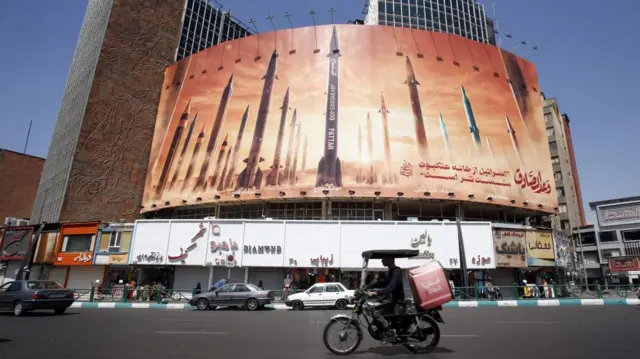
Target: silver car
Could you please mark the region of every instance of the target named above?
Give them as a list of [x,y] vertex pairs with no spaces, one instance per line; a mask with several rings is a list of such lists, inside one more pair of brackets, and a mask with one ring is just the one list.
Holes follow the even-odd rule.
[[273,301],[274,297],[272,292],[263,290],[252,284],[242,283],[228,283],[214,291],[196,295],[190,299],[189,304],[196,307],[199,310],[205,310],[214,309],[221,306],[228,307],[246,307],[248,310],[253,311],[262,308]]

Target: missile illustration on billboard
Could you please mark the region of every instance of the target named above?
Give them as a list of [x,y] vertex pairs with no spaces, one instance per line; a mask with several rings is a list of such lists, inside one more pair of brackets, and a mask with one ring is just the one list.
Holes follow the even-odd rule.
[[183,192],[188,184],[191,182],[191,176],[193,173],[197,158],[204,139],[205,134],[204,132],[205,126],[203,125],[201,130],[197,138],[191,157],[188,168],[183,181],[182,184],[181,192]]
[[450,143],[449,140],[448,133],[445,122],[443,118],[442,113],[440,113],[439,116],[439,122],[441,134],[442,136],[445,149],[449,163],[454,164],[452,156]]
[[220,173],[223,159],[227,150],[228,144],[228,133],[224,139],[220,147],[219,153],[216,162],[214,173],[208,181],[207,188],[214,188],[219,179],[222,181],[222,178],[220,178]]
[[217,146],[220,132],[226,118],[228,107],[233,91],[234,75],[231,75],[228,82],[223,91],[219,104],[218,110],[208,139],[208,143],[206,148],[205,157],[201,167],[200,172],[194,187],[194,191],[201,190],[206,190],[207,179],[210,169],[210,165],[213,160],[213,153]]
[[338,40],[336,27],[334,25],[330,45],[330,52],[328,55],[329,62],[327,88],[327,97],[325,115],[324,153],[319,162],[316,181],[316,187],[342,187],[342,172],[340,160],[338,156],[338,137],[339,93],[339,58],[341,57]]
[[278,79],[276,74],[277,68],[277,60],[278,54],[275,48],[268,64],[267,72],[263,78],[264,84],[256,121],[252,142],[248,157],[243,161],[246,165],[245,169],[239,174],[236,189],[243,188],[248,189],[253,188],[258,189],[261,187],[263,174],[259,167],[260,163],[264,161],[264,158],[260,157],[265,130],[270,107],[272,93],[275,80]]
[[295,147],[294,158],[293,162],[292,169],[289,175],[289,181],[290,185],[294,185],[297,181],[297,172],[298,158],[300,150],[300,142],[302,122],[298,126],[296,133]]
[[362,138],[363,140],[362,131],[362,127],[360,124],[358,127],[358,158],[359,168],[356,177],[356,183],[360,183],[364,182],[364,171],[363,167],[364,167],[363,161],[362,150]]
[[217,191],[220,192],[224,190],[226,181],[228,168],[230,159],[232,152],[233,146],[229,146],[224,164],[224,165],[221,177],[217,187]]
[[289,130],[287,152],[283,174],[285,179],[288,178],[288,174],[290,173],[292,164],[294,143],[295,137],[295,131],[297,123],[297,109],[294,110]]
[[[493,166],[497,168],[498,168],[498,166],[495,155],[493,147],[489,136],[485,136],[485,141],[487,150],[491,158]],[[495,193],[497,194],[501,194],[503,193],[503,189],[499,186],[494,186]]]
[[186,137],[179,155],[178,162],[175,169],[169,185],[169,189],[173,189],[177,181],[180,170],[182,167],[185,156],[185,154],[190,143],[191,138],[194,130],[195,125],[197,121],[198,113],[196,113],[190,126]]
[[482,143],[480,135],[480,131],[477,124],[473,111],[471,104],[468,98],[465,90],[463,86],[461,86],[462,98],[464,108],[468,123],[469,129],[474,145],[476,152],[480,152],[482,147]]
[[367,115],[366,126],[367,138],[368,154],[370,163],[369,164],[369,170],[366,176],[366,184],[373,184],[377,182],[377,177],[375,169],[375,162],[373,152],[373,140],[370,114],[368,111]]
[[525,77],[522,69],[518,62],[518,58],[500,50],[500,55],[509,81],[508,82],[513,96],[519,111],[519,114],[524,126],[525,133],[528,139],[531,140],[531,134],[526,120],[529,110],[528,103],[530,94],[527,89]]
[[187,104],[184,111],[179,120],[179,122],[175,131],[167,153],[167,156],[164,163],[158,183],[155,189],[155,198],[159,199],[163,191],[166,184],[168,175],[173,163],[178,145],[182,137],[183,131],[187,124],[190,110],[191,98]]
[[406,67],[407,77],[404,83],[408,86],[409,92],[409,98],[413,115],[417,146],[421,160],[426,160],[428,155],[428,146],[425,127],[423,117],[417,85],[421,85],[417,80],[409,57],[407,55],[406,60]]
[[520,147],[516,134],[516,132],[512,126],[512,125],[507,115],[505,115],[505,119],[507,127],[507,131],[510,137],[513,148],[519,160],[521,165],[524,165],[524,162],[522,156],[521,157]]
[[239,151],[243,140],[244,130],[248,119],[250,106],[248,104],[247,106],[241,120],[240,126],[239,128],[235,146],[232,152],[231,151],[228,153],[232,153],[230,161],[230,169],[229,169],[224,182],[224,189],[229,189],[233,187],[233,182],[238,162]]
[[276,141],[276,145],[273,162],[270,172],[266,179],[266,186],[276,186],[280,184],[279,178],[280,174],[281,164],[281,160],[282,144],[284,136],[286,122],[287,118],[287,114],[289,109],[289,88],[287,88],[281,109],[281,118],[278,132],[278,136]]
[[301,167],[301,171],[304,172],[306,171],[306,164],[308,145],[308,139],[307,135],[305,135],[303,149],[302,162]]
[[397,184],[397,177],[394,173],[392,169],[392,162],[390,144],[389,130],[388,123],[388,115],[389,111],[387,110],[383,92],[381,92],[381,107],[379,111],[378,111],[381,115],[383,131],[384,147],[385,152],[386,168],[386,172],[383,178],[383,183],[388,184]]

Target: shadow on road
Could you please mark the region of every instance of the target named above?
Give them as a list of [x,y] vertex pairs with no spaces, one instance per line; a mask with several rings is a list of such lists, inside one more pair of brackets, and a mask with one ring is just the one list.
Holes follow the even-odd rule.
[[[356,355],[369,354],[374,354],[382,356],[387,356],[406,355],[412,353],[407,348],[400,346],[376,346],[378,347],[373,347],[366,350],[360,350],[352,353]],[[447,348],[441,347],[437,347],[429,354],[446,353],[452,353],[455,352]]]
[[[61,315],[58,315],[52,312],[47,312],[42,311],[38,312],[26,312],[21,315],[24,317],[47,317],[52,316],[61,317],[68,316],[77,315],[80,313],[74,312],[67,312]],[[0,313],[0,317],[5,316],[9,317],[14,316],[14,314],[10,312],[3,312],[5,313]]]
[[8,342],[12,341],[9,339],[0,338],[0,344]]

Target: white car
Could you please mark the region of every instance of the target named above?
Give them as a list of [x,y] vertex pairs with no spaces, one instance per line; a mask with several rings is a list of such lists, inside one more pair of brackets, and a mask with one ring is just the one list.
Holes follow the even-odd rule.
[[346,309],[348,304],[350,304],[354,296],[354,290],[349,290],[342,284],[338,282],[330,282],[328,283],[319,283],[314,285],[305,291],[298,293],[289,295],[285,301],[285,305],[294,309],[295,310],[300,310],[306,307],[334,307],[337,309],[342,310]]

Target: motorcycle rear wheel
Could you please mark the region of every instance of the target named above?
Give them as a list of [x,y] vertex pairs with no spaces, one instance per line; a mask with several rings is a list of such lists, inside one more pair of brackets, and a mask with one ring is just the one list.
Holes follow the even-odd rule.
[[[351,322],[350,318],[334,318],[325,327],[323,334],[323,341],[326,348],[332,353],[336,355],[347,355],[353,353],[359,346],[362,340],[362,333],[359,325]],[[349,338],[354,339],[353,336],[355,336],[355,342],[345,349],[339,349],[334,347],[330,342],[329,334],[332,328],[338,335],[346,331],[347,336],[344,341]],[[349,334],[346,328],[355,330],[355,333]],[[339,337],[335,339],[342,341]]]
[[[419,320],[417,324],[418,326],[415,333],[411,338],[415,340],[420,340],[420,347],[410,343],[404,344],[407,349],[416,354],[426,354],[431,352],[438,346],[441,334],[438,323],[434,319],[427,315],[418,315]],[[424,322],[429,325],[425,328],[420,326],[420,322]],[[421,337],[424,339],[419,339]]]

